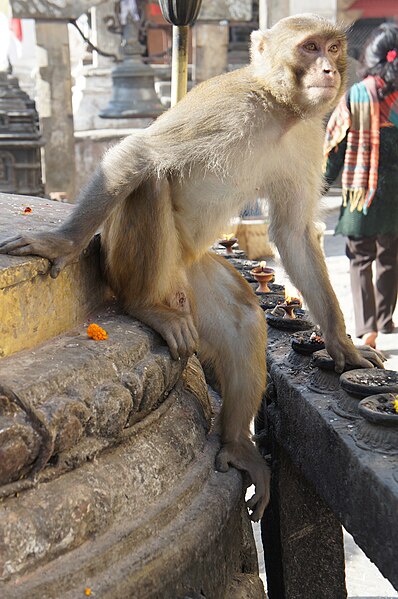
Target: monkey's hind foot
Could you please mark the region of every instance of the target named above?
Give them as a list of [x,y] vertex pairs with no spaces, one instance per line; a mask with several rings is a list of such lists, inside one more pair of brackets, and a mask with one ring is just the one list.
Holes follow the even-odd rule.
[[270,470],[267,464],[251,441],[247,439],[236,442],[231,442],[223,445],[216,458],[216,467],[219,472],[226,472],[232,466],[240,470],[248,473],[252,483],[255,487],[255,494],[247,501],[246,505],[251,512],[250,517],[252,521],[257,521],[262,518],[264,511],[268,504],[270,496]]

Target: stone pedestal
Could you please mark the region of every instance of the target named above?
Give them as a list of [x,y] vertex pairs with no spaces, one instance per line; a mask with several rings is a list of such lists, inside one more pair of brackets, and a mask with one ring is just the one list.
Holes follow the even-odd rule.
[[194,62],[195,66],[194,73],[195,82],[199,83],[227,71],[228,65],[228,45],[229,27],[227,21],[217,22],[208,22],[198,21],[193,30],[194,36]]
[[41,121],[44,144],[45,188],[47,195],[51,192],[65,192],[68,199],[74,202],[75,194],[74,130],[72,109],[71,86],[68,31],[66,22],[56,21],[50,23],[39,19],[36,23],[36,38],[38,49],[38,58],[39,62],[37,92],[38,91],[37,106]]
[[[112,96],[112,76],[111,67],[107,68],[101,67],[86,66],[84,67],[80,83],[82,96],[79,105],[75,108],[74,119],[75,131],[84,131],[108,129],[125,129],[133,127],[143,128],[149,125],[153,119],[149,118],[143,118],[127,119],[121,118],[105,119],[100,117],[99,114],[109,102]],[[76,177],[80,179],[79,172]]]

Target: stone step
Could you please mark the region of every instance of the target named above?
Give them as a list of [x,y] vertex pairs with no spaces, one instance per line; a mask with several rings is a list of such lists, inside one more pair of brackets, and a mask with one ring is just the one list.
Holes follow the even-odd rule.
[[0,597],[11,599],[74,599],[88,593],[100,599],[128,598],[169,599],[203,595],[211,599],[261,599],[263,595],[251,530],[246,511],[243,507],[242,478],[235,469],[220,473],[213,470],[220,440],[213,434],[207,435],[212,422],[213,408],[201,367],[195,356],[189,362],[172,360],[166,345],[160,337],[146,326],[120,312],[112,304],[95,314],[96,323],[106,330],[108,339],[96,341],[88,338],[85,324],[45,342],[33,350],[26,350],[0,360],[0,449]]
[[[64,269],[57,279],[51,279],[48,273],[49,263],[46,259],[28,256],[24,257],[0,255],[0,358],[25,349],[32,348],[44,341],[72,328],[83,321],[89,313],[104,302],[106,287],[100,272],[99,255],[99,242],[96,237],[79,259]],[[21,232],[27,234],[43,229],[51,230],[57,227],[73,209],[71,205],[40,198],[0,193],[0,240],[13,236]]]

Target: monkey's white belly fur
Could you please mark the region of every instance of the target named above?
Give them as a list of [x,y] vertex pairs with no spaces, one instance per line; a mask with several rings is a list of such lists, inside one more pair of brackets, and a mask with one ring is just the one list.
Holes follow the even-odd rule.
[[[184,235],[188,234],[196,251],[203,252],[218,238],[232,217],[237,216],[246,205],[252,203],[259,197],[272,197],[273,181],[280,186],[285,182],[287,187],[295,186],[294,179],[300,179],[300,187],[297,185],[297,194],[302,195],[314,189],[314,183],[319,188],[321,183],[321,172],[320,149],[322,142],[318,118],[300,122],[282,135],[281,126],[263,136],[263,130],[258,131],[255,138],[243,140],[237,149],[233,162],[223,176],[218,175],[198,167],[191,169],[189,174],[180,179],[172,180],[171,185],[172,202],[176,211],[175,215],[177,231],[181,222],[190,222],[190,232],[184,231]],[[286,193],[285,198],[278,199],[292,203],[291,193]],[[302,151],[297,154],[297,148],[301,144]],[[292,204],[291,209],[296,209]]]

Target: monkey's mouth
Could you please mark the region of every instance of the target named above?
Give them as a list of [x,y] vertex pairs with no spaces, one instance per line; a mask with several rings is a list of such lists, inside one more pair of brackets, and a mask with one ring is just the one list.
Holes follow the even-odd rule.
[[320,85],[313,85],[309,86],[309,89],[330,89],[334,90],[336,89],[336,85],[332,84],[322,84],[324,85],[318,84]]

